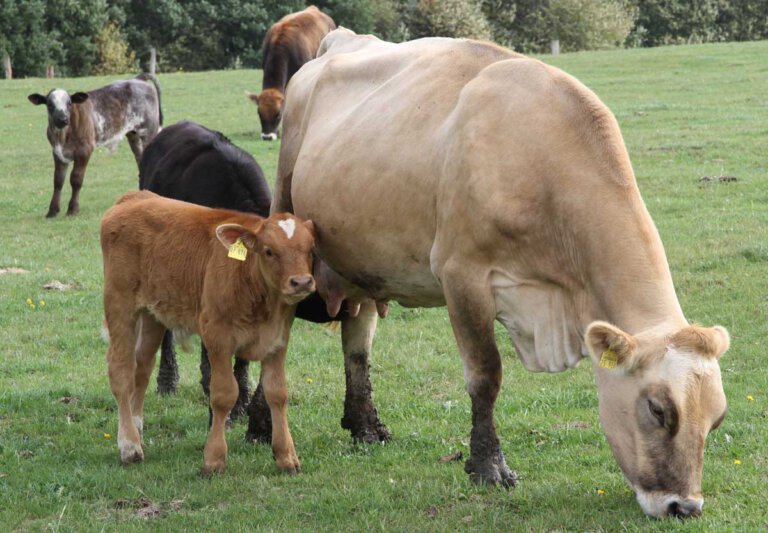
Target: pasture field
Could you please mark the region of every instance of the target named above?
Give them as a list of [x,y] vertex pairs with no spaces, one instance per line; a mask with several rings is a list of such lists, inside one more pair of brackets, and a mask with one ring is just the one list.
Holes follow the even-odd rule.
[[[199,380],[197,352],[180,355],[181,388],[177,397],[159,397],[151,384],[146,406],[145,463],[124,468],[118,462],[116,407],[106,379],[105,346],[99,335],[102,318],[102,272],[97,223],[118,195],[137,187],[137,170],[126,142],[113,154],[96,151],[87,170],[79,217],[44,219],[52,189],[52,161],[45,135],[45,109],[28,104],[26,95],[60,85],[72,91],[97,88],[114,78],[0,80],[0,268],[16,267],[29,272],[0,275],[0,531],[225,531],[496,531],[626,531],[768,530],[768,361],[764,356],[768,324],[768,42],[567,54],[543,59],[570,72],[594,90],[615,113],[622,128],[643,197],[662,235],[683,309],[689,319],[705,325],[722,324],[732,333],[732,348],[721,361],[729,408],[724,424],[707,441],[704,477],[705,514],[700,520],[647,519],[626,486],[598,422],[596,390],[589,362],[558,376],[526,373],[501,327],[497,331],[505,366],[504,385],[496,409],[497,428],[509,464],[522,479],[514,491],[472,485],[459,462],[438,463],[441,457],[461,450],[467,456],[471,415],[458,354],[444,309],[407,309],[392,304],[389,318],[380,322],[371,363],[375,400],[381,417],[395,436],[387,445],[355,445],[340,425],[345,389],[339,331],[300,322],[295,324],[287,362],[290,396],[289,420],[304,471],[294,478],[277,472],[269,446],[246,444],[244,423],[228,431],[229,453],[227,473],[209,480],[199,477],[208,415]],[[186,117],[223,132],[257,158],[272,182],[280,144],[260,142],[257,114],[242,92],[260,88],[260,71],[163,74],[161,78],[166,125]],[[42,288],[53,279],[73,286],[64,292]],[[62,204],[70,199],[67,183]]]

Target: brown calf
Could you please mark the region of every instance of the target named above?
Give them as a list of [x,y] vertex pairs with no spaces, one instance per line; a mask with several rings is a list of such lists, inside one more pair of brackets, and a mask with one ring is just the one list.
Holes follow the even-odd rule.
[[70,178],[72,194],[66,215],[76,215],[79,210],[79,193],[83,183],[85,171],[92,153],[97,146],[104,146],[113,151],[121,139],[126,136],[138,165],[144,149],[160,130],[163,120],[160,104],[160,89],[155,77],[150,74],[142,74],[133,79],[115,82],[90,92],[77,92],[71,95],[62,89],[53,89],[45,96],[36,93],[28,95],[28,100],[35,105],[46,105],[48,113],[47,137],[52,147],[54,163],[54,191],[46,217],[55,217],[60,209],[60,197],[69,164],[75,162]]
[[[286,420],[287,391],[284,372],[284,358],[296,304],[315,290],[315,283],[311,273],[315,231],[312,221],[303,222],[290,214],[275,214],[267,219],[255,215],[203,207],[158,196],[148,191],[126,193],[105,215],[101,223],[101,242],[104,264],[104,310],[111,341],[107,353],[110,386],[117,401],[119,418],[118,445],[123,464],[142,460],[143,403],[158,347],[167,328],[198,333],[208,350],[211,367],[210,400],[213,418],[205,448],[203,474],[224,471],[227,449],[224,432],[227,417],[237,398],[237,384],[232,372],[231,353],[248,360],[261,361],[264,390],[272,418],[272,446],[278,468],[295,474],[300,466]],[[244,261],[231,257],[234,249],[243,246]]]
[[257,105],[262,128],[261,136],[263,140],[276,140],[278,136],[277,132],[281,119],[286,86],[289,80],[302,65],[314,58],[322,39],[327,33],[336,28],[335,21],[314,6],[310,6],[302,11],[284,16],[268,30],[263,45],[263,76],[262,91],[258,96],[247,91],[245,95]]

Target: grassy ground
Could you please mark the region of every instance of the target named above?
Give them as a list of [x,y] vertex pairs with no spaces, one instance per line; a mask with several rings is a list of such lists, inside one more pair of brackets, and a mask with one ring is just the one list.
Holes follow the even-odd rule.
[[[459,462],[437,464],[440,457],[460,450],[467,455],[470,418],[459,358],[444,310],[413,310],[392,306],[390,317],[380,323],[371,373],[380,414],[395,436],[389,445],[356,446],[340,427],[344,383],[339,332],[298,322],[294,329],[288,363],[291,427],[304,472],[293,478],[277,473],[269,447],[244,443],[244,425],[236,425],[228,434],[230,449],[227,473],[207,481],[199,477],[208,414],[198,382],[196,354],[183,355],[180,395],[164,399],[151,392],[146,405],[146,462],[129,468],[118,465],[115,405],[106,380],[105,345],[101,340],[101,263],[98,241],[98,220],[118,195],[137,186],[137,171],[126,143],[114,154],[96,152],[87,171],[78,218],[44,219],[51,191],[52,162],[45,134],[45,110],[27,103],[26,94],[51,89],[51,81],[39,79],[0,81],[0,267],[23,268],[28,273],[0,275],[0,530],[114,531],[151,530],[498,530],[768,530],[768,452],[768,386],[763,355],[768,307],[768,190],[766,186],[766,145],[768,134],[768,42],[573,54],[544,58],[580,78],[610,106],[621,124],[642,193],[663,238],[686,316],[707,326],[717,322],[729,328],[734,342],[721,367],[730,409],[724,424],[708,440],[704,475],[705,516],[688,522],[646,519],[626,487],[598,423],[596,391],[589,366],[554,376],[528,374],[518,362],[507,338],[498,331],[505,362],[505,385],[497,406],[497,425],[508,461],[523,479],[515,492],[472,486]],[[225,132],[234,142],[254,154],[272,180],[279,144],[259,142],[257,115],[242,90],[259,88],[261,73],[254,71],[162,75],[166,123],[188,118]],[[55,81],[70,90],[90,89],[108,82],[106,78]],[[74,284],[70,291],[47,291],[42,286],[53,280]],[[719,176],[735,176],[738,181],[723,183]]]

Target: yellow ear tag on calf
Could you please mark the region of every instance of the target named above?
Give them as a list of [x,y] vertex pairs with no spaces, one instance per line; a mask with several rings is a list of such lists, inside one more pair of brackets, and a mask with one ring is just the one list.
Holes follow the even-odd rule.
[[245,261],[247,254],[247,249],[240,238],[238,238],[235,243],[230,246],[228,254],[228,257],[241,261]]
[[609,349],[603,352],[600,360],[598,365],[602,368],[609,369],[613,369],[617,366],[618,360],[617,354],[613,351]]

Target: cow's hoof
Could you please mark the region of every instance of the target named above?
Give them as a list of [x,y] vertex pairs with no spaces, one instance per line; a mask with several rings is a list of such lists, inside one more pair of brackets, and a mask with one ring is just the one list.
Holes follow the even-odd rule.
[[119,444],[121,463],[125,465],[136,463],[143,461],[144,455],[141,446],[132,442],[127,441]]
[[465,469],[474,483],[480,485],[498,485],[507,488],[515,488],[518,478],[516,472],[509,469],[506,464],[503,454],[499,454],[496,458],[476,462],[471,458],[466,462]]
[[214,475],[223,473],[225,470],[225,462],[217,462],[209,465],[207,464],[203,466],[201,473],[202,477],[209,478]]
[[300,473],[300,463],[297,457],[295,455],[282,461],[276,461],[278,467],[283,473],[291,475],[295,475]]
[[351,432],[353,441],[357,443],[372,444],[382,442],[387,442],[391,439],[391,435],[388,429],[382,424],[378,423],[370,427],[357,428],[357,429]]
[[158,380],[157,388],[157,392],[159,395],[166,396],[175,395],[177,391],[177,383],[162,383]]
[[59,211],[57,210],[49,210],[47,214],[46,213],[46,218],[53,218],[57,216]]
[[74,216],[78,214],[79,212],[79,207],[74,207],[76,208],[69,208],[67,211],[66,215],[69,216]]

